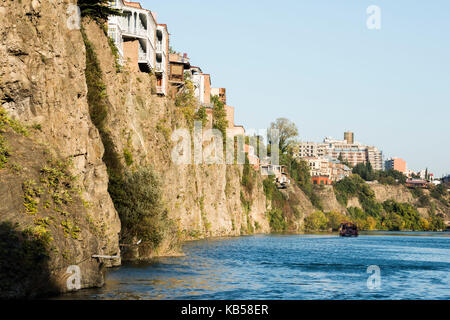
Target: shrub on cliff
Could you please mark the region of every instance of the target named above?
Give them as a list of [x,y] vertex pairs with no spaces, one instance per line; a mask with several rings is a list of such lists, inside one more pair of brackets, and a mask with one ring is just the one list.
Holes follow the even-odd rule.
[[432,188],[430,192],[430,196],[438,200],[443,204],[447,206],[449,205],[448,201],[446,199],[447,195],[448,197],[448,192],[446,186],[442,183]]
[[175,104],[181,111],[190,128],[193,128],[196,117],[196,111],[199,105],[197,98],[195,96],[195,90],[194,83],[190,79],[186,78],[185,81],[184,88],[176,95],[175,100]]
[[213,128],[217,129],[221,132],[223,136],[225,142],[226,135],[226,131],[228,126],[227,115],[225,107],[225,105],[220,99],[218,96],[211,96],[211,101],[213,105]]
[[126,172],[124,176],[113,174],[110,177],[109,192],[116,208],[119,214],[122,225],[121,238],[122,243],[129,244],[133,244],[138,240],[142,240],[143,244],[148,245],[153,249],[157,248],[164,238],[165,233],[173,227],[167,216],[167,212],[162,205],[160,184],[156,175],[152,169],[147,167],[142,167],[134,172]]
[[283,232],[287,231],[288,225],[286,221],[285,217],[281,209],[277,208],[274,208],[268,212],[269,223],[271,228],[272,233],[273,232]]
[[298,160],[293,158],[292,154],[287,153],[280,156],[280,164],[285,165],[290,176],[297,184],[300,188],[310,200],[314,207],[322,211],[323,207],[321,200],[316,191],[317,191],[311,180],[310,170],[309,166],[305,160]]
[[348,219],[345,215],[340,212],[336,211],[332,211],[330,212],[326,212],[325,215],[327,219],[327,225],[328,229],[337,230],[338,230],[340,224],[348,220]]
[[305,218],[305,223],[304,227],[306,231],[324,231],[329,229],[328,226],[328,222],[329,222],[326,216],[323,212],[319,211],[317,211]]
[[0,134],[0,169],[4,168],[3,167],[7,162],[10,155],[4,139]]
[[376,201],[374,192],[370,188],[360,176],[355,174],[334,184],[334,189],[336,198],[343,206],[347,206],[348,200],[353,197],[357,197],[363,208],[366,213],[373,217],[378,217],[383,212],[383,208],[381,204]]

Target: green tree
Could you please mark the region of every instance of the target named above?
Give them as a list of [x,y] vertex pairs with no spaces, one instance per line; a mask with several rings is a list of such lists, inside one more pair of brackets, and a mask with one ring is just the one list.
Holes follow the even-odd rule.
[[122,225],[121,237],[123,243],[131,243],[137,239],[150,243],[153,248],[156,248],[162,240],[165,231],[170,225],[166,211],[163,206],[159,180],[151,168],[143,167],[134,172],[127,171],[124,176],[114,175],[110,176],[109,192],[119,215]]
[[200,107],[196,113],[195,112],[195,117],[194,117],[196,121],[200,121],[202,122],[202,126],[205,127],[208,121],[206,110],[206,108],[204,107]]
[[[285,118],[279,118],[275,120],[277,121],[271,123],[269,128],[268,135],[268,139],[269,143],[274,143],[272,142],[278,141],[279,149],[282,154],[287,152],[289,145],[298,135],[298,130],[295,124],[289,120]],[[274,133],[277,132],[277,134]]]
[[355,166],[352,171],[354,173],[352,174],[357,174],[363,179],[366,181],[372,181],[376,179],[376,175],[370,162],[365,162],[367,163],[360,163]]
[[336,211],[332,211],[330,212],[326,212],[325,215],[328,221],[327,224],[328,229],[337,230],[339,229],[340,224],[346,221],[347,221],[347,217],[340,212]]
[[287,153],[280,156],[280,164],[286,166],[288,172],[291,178],[305,194],[309,198],[311,202],[317,209],[322,210],[323,208],[322,203],[320,198],[317,194],[316,189],[312,183],[311,178],[309,165],[305,160],[301,159],[296,159],[291,153]]
[[305,218],[305,230],[310,231],[323,231],[328,229],[328,220],[324,213],[320,211],[317,211]]
[[109,16],[113,15],[120,16],[126,15],[119,10],[111,7],[109,0],[78,0],[78,7],[80,8],[81,16],[86,17],[88,16],[98,21],[103,23],[107,20]]
[[189,128],[193,128],[194,122],[196,118],[196,111],[198,108],[198,101],[195,96],[194,85],[192,81],[186,78],[185,79],[185,84],[183,89],[179,92],[175,98],[175,106],[179,107],[185,118],[188,124]]

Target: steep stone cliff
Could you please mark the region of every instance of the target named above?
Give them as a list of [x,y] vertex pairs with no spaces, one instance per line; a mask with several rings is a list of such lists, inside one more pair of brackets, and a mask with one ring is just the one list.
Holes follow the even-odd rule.
[[[171,161],[171,134],[175,129],[187,127],[186,119],[171,99],[154,95],[154,76],[144,73],[132,72],[126,68],[117,73],[115,57],[104,31],[95,21],[83,20],[82,29],[70,29],[67,24],[69,0],[47,1],[0,1],[0,185],[0,252],[6,253],[7,259],[0,261],[0,293],[6,297],[25,297],[50,292],[63,292],[73,288],[66,283],[77,271],[70,266],[80,267],[80,285],[71,282],[77,289],[103,285],[103,267],[121,265],[121,254],[127,259],[145,259],[155,256],[179,254],[177,243],[182,240],[271,232],[271,225],[268,213],[273,207],[263,187],[263,177],[252,171],[251,187],[243,186],[243,165],[177,165]],[[167,231],[162,242],[151,250],[140,250],[139,245],[130,247],[120,243],[121,220],[108,190],[111,172],[135,172],[150,166],[159,178],[162,205],[175,228]],[[285,218],[289,223],[288,231],[302,232],[304,219],[316,210],[304,193],[293,183],[287,190],[280,191],[285,202]],[[379,202],[394,197],[397,201],[416,202],[409,192],[399,187],[371,185]],[[324,211],[347,211],[337,200],[332,187],[324,187],[320,192]],[[93,105],[97,93],[103,112],[100,120]],[[348,206],[360,206],[358,198],[349,199]],[[94,254],[110,258],[92,258]]]
[[[0,6],[0,93],[1,107],[5,109],[10,117],[15,118],[24,125],[36,128],[28,137],[21,137],[7,129],[5,140],[10,149],[11,158],[9,162],[17,167],[20,174],[12,176],[11,167],[0,169],[1,191],[0,220],[19,222],[22,229],[30,225],[36,227],[32,220],[55,217],[55,221],[51,227],[52,245],[59,254],[51,253],[50,276],[57,284],[55,290],[64,292],[68,288],[61,278],[70,276],[65,272],[68,266],[85,259],[79,266],[81,270],[81,288],[102,284],[103,279],[100,271],[102,262],[89,257],[93,255],[120,255],[118,237],[120,230],[120,221],[107,191],[108,177],[102,158],[104,149],[97,130],[90,120],[85,77],[85,52],[83,40],[79,30],[70,30],[67,26],[69,1],[1,1]],[[38,213],[34,217],[25,215],[23,182],[34,179],[39,186],[42,167],[50,158],[43,155],[45,149],[48,154],[54,153],[57,160],[64,161],[71,159],[71,163],[67,168],[71,176],[77,177],[72,186],[77,191],[71,204],[62,209],[51,203],[49,208],[43,208],[44,198],[36,196],[36,201],[40,201]],[[79,239],[61,236],[61,221],[67,217],[56,210],[67,212],[71,219],[79,220],[77,226],[82,231]],[[10,295],[32,294],[41,291],[28,288]],[[107,265],[120,265],[120,259],[102,261]],[[102,237],[91,231],[90,224],[102,230]]]
[[[138,259],[178,253],[171,242],[199,238],[271,232],[266,212],[271,203],[265,197],[261,175],[253,173],[253,189],[242,191],[243,166],[205,165],[175,165],[170,159],[172,130],[185,125],[183,117],[172,101],[154,94],[154,78],[148,74],[131,72],[125,69],[118,74],[114,55],[104,31],[96,22],[83,21],[82,30],[68,28],[70,1],[24,1],[19,2],[3,1],[0,6],[0,100],[5,123],[1,136],[6,165],[0,168],[1,187],[0,222],[6,222],[2,227],[2,245],[14,239],[22,239],[24,249],[29,241],[43,245],[42,261],[32,254],[30,259],[38,259],[43,271],[18,286],[22,279],[9,283],[10,287],[2,287],[2,296],[31,296],[48,292],[65,292],[73,286],[67,286],[67,279],[74,275],[70,266],[79,266],[82,280],[77,289],[103,285],[102,267],[120,265],[121,258],[92,258],[93,255],[120,257],[120,220],[108,191],[108,167],[111,155],[118,157],[114,165],[130,171],[149,166],[160,176],[162,201],[170,219],[175,223],[177,232],[170,235],[155,250],[142,252],[125,247],[124,250],[134,253],[127,258]],[[101,128],[93,116],[89,85],[98,80],[90,78],[89,54],[95,55],[105,93],[101,92],[107,113]],[[299,189],[290,194],[292,199],[303,198],[295,205],[310,212],[312,207]],[[24,131],[14,131],[12,123],[22,126]],[[295,230],[302,228],[300,219]]]
[[[97,24],[91,21],[83,23],[87,36],[97,54],[107,92],[109,108],[105,128],[111,140],[114,151],[120,157],[121,167],[131,170],[150,164],[160,177],[163,199],[170,217],[176,224],[183,240],[206,237],[233,236],[248,233],[249,226],[257,232],[269,232],[270,228],[265,215],[266,209],[266,201],[262,186],[262,178],[255,174],[256,186],[252,193],[250,210],[245,213],[241,199],[241,188],[242,166],[208,165],[177,165],[171,161],[172,144],[170,138],[172,131],[178,128],[187,128],[183,116],[171,100],[152,94],[152,77],[147,74],[131,72],[126,68],[118,74],[115,69],[115,61],[103,31]],[[127,165],[125,154],[133,159],[132,164]],[[159,254],[167,254],[161,248]]]

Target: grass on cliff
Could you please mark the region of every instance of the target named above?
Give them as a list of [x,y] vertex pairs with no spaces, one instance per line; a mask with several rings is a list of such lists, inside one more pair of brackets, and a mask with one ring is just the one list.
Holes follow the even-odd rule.
[[94,45],[89,40],[85,31],[82,27],[81,30],[82,36],[85,44],[86,52],[86,67],[85,74],[88,91],[87,97],[90,116],[93,123],[99,131],[101,139],[105,149],[103,159],[109,170],[119,172],[123,168],[120,162],[120,158],[116,151],[110,134],[106,128],[105,123],[108,115],[109,103],[105,84],[104,83],[102,71],[96,54]]
[[30,135],[29,134],[28,130],[18,122],[8,117],[5,109],[0,106],[0,170],[4,167],[8,161],[8,159],[11,155],[5,139],[2,134],[5,132],[7,127],[9,127],[19,134],[26,136]]
[[266,197],[271,203],[272,209],[267,212],[267,214],[272,232],[283,232],[287,231],[288,227],[288,221],[287,217],[288,213],[287,211],[289,206],[286,199],[282,192],[277,189],[273,176],[270,176],[263,181],[263,187]]

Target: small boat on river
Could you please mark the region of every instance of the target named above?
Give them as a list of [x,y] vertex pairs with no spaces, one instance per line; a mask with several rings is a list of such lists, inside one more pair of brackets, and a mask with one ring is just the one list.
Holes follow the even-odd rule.
[[358,230],[357,225],[350,222],[344,222],[346,223],[342,223],[339,227],[339,235],[342,237],[358,237]]

